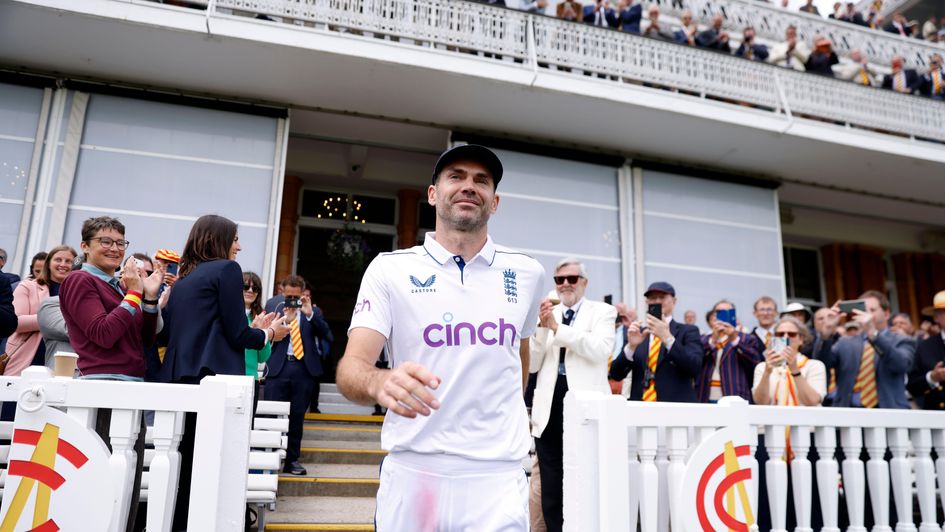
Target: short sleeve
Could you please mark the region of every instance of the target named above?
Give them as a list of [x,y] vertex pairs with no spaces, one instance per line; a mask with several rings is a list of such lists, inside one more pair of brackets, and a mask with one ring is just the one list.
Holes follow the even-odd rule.
[[535,283],[532,289],[531,297],[529,302],[530,304],[522,329],[522,338],[528,338],[535,334],[537,329],[539,308],[543,295],[543,290],[545,276],[545,272],[543,266],[535,261],[536,270],[535,275]]
[[761,362],[756,365],[754,371],[753,378],[753,382],[751,387],[752,393],[758,387],[764,374],[764,370],[767,362]]
[[355,328],[364,327],[374,330],[389,338],[392,330],[392,318],[390,294],[383,271],[383,256],[378,256],[371,263],[364,274],[353,311],[348,333]]

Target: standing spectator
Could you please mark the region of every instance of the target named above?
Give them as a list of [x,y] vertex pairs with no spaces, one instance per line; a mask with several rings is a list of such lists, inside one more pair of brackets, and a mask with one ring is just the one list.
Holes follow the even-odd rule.
[[695,326],[697,321],[697,313],[693,310],[687,310],[684,314],[684,324],[691,325]]
[[828,19],[843,20],[845,13],[842,8],[842,2],[834,2],[832,11],[827,17]]
[[922,38],[930,42],[937,42],[938,38],[938,28],[936,25],[936,18],[934,14],[931,14],[923,24],[921,34]]
[[800,71],[804,70],[804,66],[810,54],[809,47],[802,41],[798,40],[796,26],[790,25],[786,28],[785,35],[785,41],[773,47],[767,61],[775,65]]
[[6,337],[13,333],[17,328],[18,320],[13,305],[13,296],[8,277],[0,276],[0,337]]
[[46,251],[42,251],[34,255],[31,261],[31,265],[30,274],[29,278],[34,280],[38,278],[43,269],[47,255]]
[[[766,61],[769,55],[768,49],[765,45],[755,42],[755,29],[751,26],[747,26],[743,31],[743,36],[742,41],[735,53],[735,55],[746,59],[758,61]],[[772,316],[772,324],[774,316]]]
[[799,302],[790,302],[781,312],[781,317],[788,315],[794,317],[806,325],[810,322],[812,315],[809,307]]
[[840,20],[862,26],[866,26],[867,25],[861,13],[856,10],[856,5],[852,2],[847,2],[845,10],[840,19]]
[[882,30],[884,26],[885,19],[883,15],[875,12],[870,12],[867,17],[866,22],[866,26],[871,29],[878,30]]
[[893,14],[891,21],[883,27],[883,30],[887,32],[896,34],[907,38],[912,36],[912,30],[913,28],[902,14],[897,12]]
[[810,344],[805,344],[802,351],[806,356],[822,361],[829,358],[833,345],[840,339],[839,324],[839,314],[829,307],[824,307],[816,311],[814,315],[814,326],[815,330],[813,340]]
[[571,21],[580,22],[583,20],[583,6],[575,0],[566,0],[559,3],[556,7],[556,14],[557,18]]
[[908,313],[902,313],[902,312],[894,315],[891,320],[890,330],[905,337],[915,338],[916,330],[911,317]]
[[827,392],[826,371],[824,364],[820,361],[811,359],[801,353],[803,346],[814,339],[807,327],[794,318],[788,317],[780,319],[774,328],[777,337],[787,339],[787,346],[779,350],[770,348],[764,351],[765,360],[755,367],[752,388],[752,394],[755,404],[764,405],[793,406],[820,406]]
[[610,392],[607,380],[607,362],[613,350],[616,309],[609,304],[588,300],[584,297],[588,281],[585,266],[575,258],[565,258],[555,266],[554,281],[561,304],[553,305],[550,299],[542,300],[539,312],[539,327],[532,339],[530,368],[534,368],[538,373],[532,411],[532,432],[538,457],[542,486],[542,511],[547,529],[551,532],[560,532],[562,527],[563,431],[563,399],[568,390]]
[[686,9],[682,13],[680,17],[680,28],[675,33],[675,39],[677,42],[691,46],[695,46],[696,42],[695,39],[699,29],[692,19],[692,14],[690,10]]
[[927,410],[945,410],[945,351],[945,326],[945,291],[940,291],[933,297],[933,319],[942,331],[923,340],[917,347],[914,365],[910,372],[908,385],[908,389],[912,396],[919,400],[923,408]]
[[820,37],[815,40],[815,47],[813,52],[809,55],[808,60],[805,64],[806,71],[816,74],[831,77],[835,76],[831,67],[839,63],[839,59],[836,53],[832,49],[832,44],[830,40],[825,37]]
[[323,373],[319,336],[324,336],[329,328],[308,296],[302,295],[306,282],[301,276],[291,275],[282,280],[284,300],[283,314],[291,332],[288,336],[272,345],[272,354],[268,363],[269,368],[265,390],[266,400],[290,402],[288,442],[284,472],[296,475],[306,475],[306,471],[299,461],[305,414],[312,398],[315,380],[320,378]]
[[648,8],[648,24],[642,33],[645,36],[670,41],[675,39],[675,35],[667,29],[663,28],[659,21],[659,17],[660,13],[657,5],[653,4]]
[[[237,225],[229,219],[215,215],[203,215],[194,223],[181,256],[178,279],[173,288],[166,309],[166,321],[168,329],[168,345],[159,377],[164,382],[198,384],[203,377],[217,374],[246,375],[245,349],[262,349],[268,341],[279,341],[290,332],[282,320],[275,320],[273,313],[258,315],[251,325],[247,324],[242,296],[242,271],[235,259],[241,249],[238,238]],[[185,416],[184,433],[179,447],[181,471],[173,529],[186,530],[197,414],[189,413]]]
[[[261,295],[262,281],[255,272],[243,272],[243,299],[246,311],[247,324],[252,325],[253,320],[264,312],[261,302]],[[272,344],[267,342],[264,347],[260,349],[246,348],[245,353],[246,375],[254,378],[254,417],[258,401],[259,391],[259,365],[265,363],[270,359]]]
[[937,35],[938,37],[938,42],[945,42],[945,16],[940,18],[939,23]]
[[874,86],[878,85],[878,75],[875,71],[869,64],[867,59],[863,53],[858,49],[852,49],[848,58],[843,58],[838,65],[834,66],[834,71],[835,77],[865,86]]
[[17,331],[7,341],[6,352],[10,357],[3,375],[19,376],[23,370],[31,365],[44,365],[46,361],[46,347],[39,329],[37,317],[41,302],[51,296],[58,296],[61,284],[72,271],[72,263],[77,255],[76,251],[68,246],[58,246],[50,251],[37,279],[27,279],[20,282],[14,292],[14,304],[19,320]]
[[891,74],[884,76],[882,83],[883,88],[906,94],[912,94],[918,89],[922,82],[922,78],[917,73],[915,69],[904,69],[904,60],[902,56],[896,55],[891,59]]
[[55,355],[60,352],[74,352],[69,339],[67,326],[61,311],[59,297],[55,296],[46,299],[41,303],[37,315],[39,329],[46,347],[46,360],[45,365],[54,370]]
[[758,323],[758,325],[753,332],[760,346],[759,351],[763,352],[771,347],[772,340],[775,330],[775,322],[778,316],[777,311],[777,304],[775,300],[769,296],[762,296],[753,304],[753,313]]
[[696,391],[699,402],[713,403],[724,396],[739,396],[747,401],[751,401],[751,379],[757,365],[764,360],[763,356],[756,343],[749,334],[740,332],[731,322],[719,318],[719,311],[725,310],[734,313],[735,305],[723,299],[714,305],[710,326],[713,331],[702,339],[703,359],[701,372],[696,381]]
[[702,355],[698,329],[694,325],[680,324],[673,319],[673,312],[676,302],[675,288],[667,282],[653,282],[644,294],[647,305],[660,305],[662,320],[647,313],[643,327],[637,322],[630,323],[627,334],[627,344],[620,356],[615,357],[610,368],[610,379],[619,381],[631,375],[630,400],[673,402],[697,402],[693,382],[701,369]]
[[726,53],[730,53],[729,36],[727,32],[722,29],[724,21],[722,14],[716,14],[713,17],[711,26],[696,36],[696,43],[699,47],[711,49]]
[[640,27],[642,15],[642,4],[639,2],[634,3],[634,0],[620,0],[618,7],[618,17],[620,26],[622,31],[639,34],[641,30]]
[[616,28],[618,24],[617,16],[615,10],[611,7],[608,0],[594,0],[593,4],[583,8],[583,22],[594,26],[603,27]]
[[816,15],[820,15],[819,11],[816,5],[814,5],[813,0],[807,0],[805,4],[799,8],[799,11],[808,13]]
[[[829,359],[824,361],[827,367],[836,369],[837,388],[833,406],[875,408],[909,408],[905,390],[906,375],[912,368],[916,344],[913,339],[901,336],[888,329],[889,311],[889,302],[885,294],[871,289],[858,297],[866,302],[866,313],[857,309],[853,310],[853,319],[860,324],[861,331],[858,335],[841,338],[833,347]],[[835,306],[834,310],[839,312],[839,307]]]
[[943,69],[943,59],[942,55],[938,53],[934,53],[930,58],[928,71],[922,78],[920,90],[924,95],[940,101],[945,100],[945,69]]
[[548,0],[529,0],[523,5],[522,10],[531,13],[540,14],[544,14],[546,10],[548,4]]
[[7,253],[4,249],[0,248],[0,277],[5,277],[11,285],[15,283],[20,281],[20,276],[12,273],[7,273],[2,271],[7,261]]

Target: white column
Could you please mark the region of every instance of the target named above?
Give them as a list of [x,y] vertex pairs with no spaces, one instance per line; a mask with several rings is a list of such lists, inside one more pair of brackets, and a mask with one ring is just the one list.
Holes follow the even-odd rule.
[[756,522],[758,518],[758,497],[759,489],[767,489],[759,485],[759,466],[756,454],[758,443],[758,427],[754,425],[750,425],[748,434],[749,444],[749,461],[752,481],[749,485],[749,501],[750,507],[754,510]]
[[184,413],[178,412],[156,411],[153,429],[154,454],[149,471],[147,518],[146,530],[156,532],[169,532],[172,526],[180,469],[180,455],[178,448],[183,430]]
[[636,531],[639,517],[640,495],[640,463],[637,453],[637,433],[636,429],[632,427],[628,429],[628,470],[630,486],[628,515],[628,528],[632,531]]
[[667,446],[669,459],[668,478],[668,490],[670,509],[670,527],[674,530],[682,530],[682,522],[683,512],[691,511],[691,508],[682,507],[680,499],[683,479],[685,472],[685,465],[684,461],[687,450],[688,438],[688,427],[672,427],[667,430]]
[[669,532],[670,511],[668,473],[669,462],[667,444],[667,427],[660,427],[657,429],[658,437],[657,457],[655,461],[659,477],[658,508],[657,528],[659,532]]
[[[940,532],[936,519],[935,482],[934,468],[930,454],[932,444],[931,433],[930,429],[912,429],[910,432],[912,444],[915,452],[914,458],[917,494],[921,518],[919,532]],[[897,513],[899,507],[897,503]]]
[[638,451],[641,463],[640,468],[640,483],[638,488],[640,501],[640,523],[642,532],[657,532],[658,520],[658,512],[659,476],[655,461],[657,449],[657,428],[644,427],[639,430]]
[[120,410],[116,409],[111,412],[109,435],[112,451],[109,463],[116,496],[114,511],[109,527],[110,531],[121,531],[125,529],[129,513],[137,459],[134,447],[140,429],[141,417],[140,411],[134,410]]
[[[932,434],[933,445],[936,451],[937,457],[935,464],[938,481],[938,492],[942,505],[945,506],[945,430],[941,429],[933,429]],[[945,532],[945,526],[943,526],[942,531]]]
[[765,429],[765,444],[769,457],[765,466],[767,478],[766,486],[769,502],[771,521],[771,532],[786,532],[787,480],[787,466],[784,457],[786,440],[785,435],[785,427],[781,425],[768,425]]
[[[612,457],[618,458],[625,455],[628,446],[627,425],[624,410],[627,406],[627,402],[622,396],[606,395],[600,394],[595,402],[598,407],[597,430],[596,466],[598,485],[588,487],[597,502],[597,512],[600,517],[599,530],[603,532],[630,532],[627,523],[625,506],[629,497],[630,483],[625,464],[611,461]],[[572,431],[585,420],[576,416],[576,409],[565,410],[564,425],[565,433]],[[583,525],[581,521],[572,523],[564,516],[564,530],[582,531]],[[565,483],[565,498],[572,494],[577,486],[569,486]],[[594,453],[591,449],[575,449],[579,452]],[[567,461],[563,465],[566,471],[571,465]],[[565,446],[570,442],[565,438]]]
[[895,527],[896,532],[916,532],[916,528],[913,522],[912,483],[910,462],[906,456],[909,446],[908,429],[902,428],[890,428],[887,433],[889,446],[892,456],[889,466],[890,470],[891,483],[898,520]]
[[829,426],[827,427],[816,427],[815,432],[815,444],[819,457],[816,465],[818,489],[821,506],[821,512],[823,523],[822,532],[841,532],[838,526],[839,466],[834,456],[836,448],[836,427]]
[[[893,532],[889,524],[889,466],[885,460],[886,444],[886,429],[871,427],[865,429],[865,443],[869,456],[867,467],[867,472],[871,504],[874,521],[872,532]],[[911,518],[911,508],[908,516]]]
[[845,457],[842,465],[843,477],[843,485],[850,524],[846,532],[867,532],[864,523],[865,495],[865,477],[860,455],[863,445],[861,428],[857,427],[846,427],[841,429],[841,444]]
[[811,525],[811,508],[813,482],[812,481],[812,468],[808,456],[810,445],[810,427],[802,426],[791,427],[791,444],[794,456],[791,466],[792,489],[797,525],[793,532],[813,532]]

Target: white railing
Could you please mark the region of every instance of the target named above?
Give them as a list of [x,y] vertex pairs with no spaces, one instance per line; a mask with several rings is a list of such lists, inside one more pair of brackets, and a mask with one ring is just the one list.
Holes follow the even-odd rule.
[[[148,452],[150,460],[147,483],[147,531],[171,531],[180,467],[179,444],[182,438],[184,413],[196,412],[197,416],[188,518],[188,531],[236,531],[244,529],[253,387],[250,377],[216,376],[204,378],[199,385],[180,385],[68,379],[55,377],[44,366],[24,370],[22,377],[0,377],[0,402],[18,402],[16,422],[0,424],[0,437],[9,440],[21,417],[51,411],[64,411],[67,417],[93,435],[98,408],[112,409],[109,435],[112,452],[107,458],[107,472],[115,489],[109,531],[124,530],[129,510],[136,463],[134,445],[140,430],[143,411],[155,411],[153,428],[149,428],[155,449]],[[8,489],[10,478],[4,468],[2,478],[5,482],[3,497],[5,509],[15,494]],[[87,500],[53,500],[53,514],[58,505],[88,504],[92,497]],[[10,445],[0,447],[3,468],[12,452]],[[58,523],[66,529],[88,529],[79,525]],[[29,517],[22,516],[20,523],[29,523]]]
[[939,44],[910,38],[812,14],[779,8],[779,2],[770,4],[754,0],[652,0],[660,6],[661,13],[679,17],[685,8],[692,12],[694,21],[709,25],[714,14],[721,14],[725,17],[724,28],[734,36],[740,36],[744,28],[749,25],[755,28],[757,36],[769,42],[780,42],[784,40],[786,27],[793,24],[797,29],[799,40],[810,43],[818,35],[829,37],[838,55],[847,55],[852,49],[860,49],[874,64],[889,65],[894,54],[903,56],[909,65],[920,68],[927,66],[929,57],[932,53],[943,53],[945,47]]
[[[847,530],[863,532],[867,487],[876,531],[941,532],[941,524],[936,521],[936,471],[939,483],[937,494],[945,503],[945,417],[935,412],[833,408],[750,406],[739,398],[727,398],[718,405],[627,402],[623,397],[584,392],[571,393],[565,399],[564,422],[564,530],[634,531],[638,522],[643,532],[693,530],[685,521],[700,508],[698,500],[684,496],[686,483],[693,473],[695,449],[718,431],[736,429],[746,434],[751,453],[744,453],[752,482],[758,479],[759,466],[754,457],[761,431],[769,458],[765,465],[766,485],[753,484],[746,493],[757,518],[759,494],[766,492],[772,530],[785,530],[789,474],[792,482],[797,531],[810,531],[814,470],[816,477],[824,532],[838,532],[840,479],[850,526]],[[920,516],[918,530],[913,522],[913,498],[917,497]],[[784,461],[787,428],[794,461]],[[899,522],[889,524],[891,492]],[[814,465],[807,459],[812,440],[819,457]],[[838,445],[845,457],[841,466],[834,458]],[[864,447],[869,457],[864,466],[860,456]],[[934,448],[939,459],[933,464],[930,452]],[[892,459],[884,460],[888,449]]]
[[451,0],[216,0],[212,16],[223,17],[264,15],[285,23],[311,27],[316,32],[333,31],[375,39],[384,38],[407,44],[438,48],[445,53],[476,54],[483,58],[532,70],[553,70],[587,79],[583,74],[596,74],[602,83],[642,83],[780,112],[808,115],[835,123],[945,142],[945,107],[938,102],[849,83],[653,39],[471,2]]

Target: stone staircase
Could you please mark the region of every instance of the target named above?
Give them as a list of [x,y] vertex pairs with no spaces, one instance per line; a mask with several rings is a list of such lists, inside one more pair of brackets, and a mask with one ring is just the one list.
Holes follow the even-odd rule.
[[375,498],[379,483],[379,466],[386,453],[380,449],[380,433],[383,416],[372,416],[373,408],[350,403],[339,394],[334,384],[322,384],[320,396],[320,414],[307,414],[302,444],[302,461],[307,471],[307,476],[280,475],[276,510],[267,514],[265,530],[294,532],[311,531],[374,531]]

